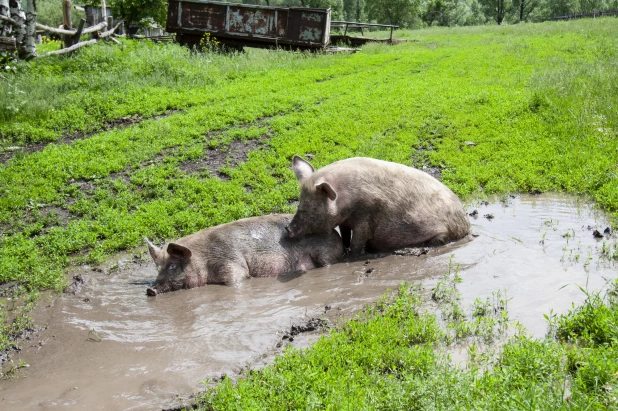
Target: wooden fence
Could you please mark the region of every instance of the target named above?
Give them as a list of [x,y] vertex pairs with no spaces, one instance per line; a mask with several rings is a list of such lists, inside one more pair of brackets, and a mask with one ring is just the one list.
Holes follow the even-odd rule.
[[555,21],[565,20],[569,20],[585,18],[595,18],[611,16],[618,17],[618,9],[614,10],[595,11],[586,13],[572,13],[567,15],[555,16],[551,19]]

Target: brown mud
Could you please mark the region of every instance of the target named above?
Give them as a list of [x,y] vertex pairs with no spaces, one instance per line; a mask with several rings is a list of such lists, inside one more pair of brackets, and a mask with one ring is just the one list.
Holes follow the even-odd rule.
[[227,167],[232,168],[246,161],[249,152],[265,146],[265,142],[260,139],[246,140],[248,141],[234,140],[227,146],[208,149],[203,157],[197,160],[189,161],[183,163],[179,165],[179,170],[189,173],[199,173],[207,171],[212,175],[223,180],[229,180],[230,178],[219,170],[223,167]]
[[[551,195],[513,197],[507,201],[468,207],[469,214],[477,208],[476,218],[471,217],[474,237],[447,246],[399,255],[347,262],[297,275],[247,280],[239,289],[214,285],[152,297],[146,297],[145,289],[156,276],[155,268],[146,257],[120,256],[103,270],[81,267],[70,274],[83,280],[80,290],[54,298],[42,299],[34,313],[36,323],[46,327],[13,360],[27,362],[31,367],[19,371],[17,379],[0,381],[0,409],[156,409],[177,407],[201,387],[200,382],[208,378],[217,380],[222,374],[235,375],[248,365],[258,367],[270,361],[273,354],[292,341],[295,346],[308,346],[324,324],[322,318],[332,320],[347,316],[380,297],[388,289],[394,289],[403,281],[423,281],[428,288],[448,270],[449,260],[459,265],[463,282],[457,285],[466,308],[478,297],[484,299],[497,290],[507,291],[510,318],[520,321],[532,335],[543,338],[548,328],[543,316],[552,310],[560,314],[585,298],[578,285],[594,290],[602,287],[607,279],[616,277],[615,266],[599,257],[603,240],[615,245],[614,237],[594,238],[593,230],[602,232],[609,225],[606,217],[594,211],[590,205],[570,197]],[[494,219],[482,218],[493,213]]]

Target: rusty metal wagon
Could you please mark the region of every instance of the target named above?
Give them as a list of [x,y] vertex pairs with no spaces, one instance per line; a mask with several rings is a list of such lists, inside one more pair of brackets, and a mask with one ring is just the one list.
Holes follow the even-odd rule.
[[198,44],[205,33],[209,33],[221,43],[233,48],[241,48],[245,46],[266,48],[317,49],[323,49],[328,46],[330,39],[330,30],[331,10],[322,8],[298,8],[229,3],[198,0],[169,0],[166,32],[176,33],[176,38],[179,43],[191,46]]

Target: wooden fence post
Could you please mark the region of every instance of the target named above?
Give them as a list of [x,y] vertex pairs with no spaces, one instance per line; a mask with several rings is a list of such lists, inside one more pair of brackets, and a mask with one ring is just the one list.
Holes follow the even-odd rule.
[[[72,5],[71,0],[63,0],[63,28],[66,30],[72,30],[72,18],[71,13]],[[73,35],[63,35],[64,48],[69,47],[73,45]]]
[[79,22],[78,28],[76,32],[72,37],[71,42],[71,46],[75,44],[79,43],[81,38],[83,29],[86,22],[84,19],[80,19],[80,24]]

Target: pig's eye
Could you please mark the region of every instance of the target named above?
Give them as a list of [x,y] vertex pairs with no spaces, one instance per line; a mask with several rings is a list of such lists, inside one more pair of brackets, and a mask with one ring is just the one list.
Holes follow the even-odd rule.
[[176,263],[171,263],[168,267],[169,270],[173,270],[176,269]]

